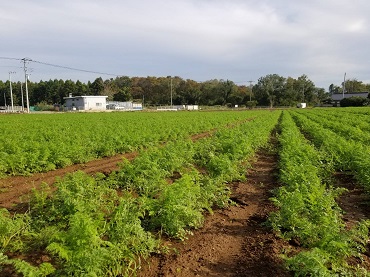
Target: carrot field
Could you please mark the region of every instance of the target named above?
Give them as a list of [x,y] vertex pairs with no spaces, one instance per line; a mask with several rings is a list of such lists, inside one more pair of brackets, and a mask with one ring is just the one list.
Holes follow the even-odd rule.
[[[370,222],[367,218],[370,202],[341,205],[352,191],[345,186],[348,181],[366,196],[370,188],[370,108],[318,108],[312,109],[170,112],[17,114],[0,116],[0,276],[136,276],[144,265],[157,255],[165,256],[176,251],[168,241],[190,243],[213,214],[242,206],[248,209],[248,198],[239,199],[233,190],[248,183],[249,172],[255,167],[262,152],[273,155],[276,170],[273,187],[268,187],[269,201],[274,207],[263,220],[264,230],[285,246],[275,254],[285,271],[279,271],[281,276],[369,276],[370,262],[368,247]],[[90,162],[100,163],[121,154],[117,168],[104,171],[98,168],[90,173],[74,169],[73,165],[83,164],[86,169]],[[45,175],[65,169],[55,182],[43,182]],[[28,193],[17,194],[17,186],[22,186],[28,179]],[[195,276],[200,273],[181,273],[180,268],[173,276]],[[20,199],[14,202],[6,202],[12,192]],[[250,220],[245,219],[240,226],[245,229]],[[262,249],[270,240],[257,243]],[[263,187],[263,183],[254,185],[258,189]],[[361,216],[357,213],[349,208],[362,211]]]

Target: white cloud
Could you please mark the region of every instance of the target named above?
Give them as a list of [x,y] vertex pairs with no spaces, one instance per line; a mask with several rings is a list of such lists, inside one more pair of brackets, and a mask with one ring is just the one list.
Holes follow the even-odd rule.
[[[79,0],[50,1],[43,0],[31,1],[19,0],[0,3],[0,30],[4,39],[0,46],[1,56],[26,57],[47,62],[97,71],[113,72],[129,75],[176,75],[197,80],[203,80],[213,78],[226,78],[237,81],[256,79],[266,74],[275,73],[285,76],[297,76],[305,74],[320,86],[328,87],[331,83],[340,81],[342,73],[350,70],[356,78],[369,79],[369,71],[366,66],[370,57],[366,47],[370,42],[366,35],[370,29],[366,14],[370,7],[370,2],[359,0],[354,3],[347,0],[315,0],[309,1],[265,0],[176,0],[161,0],[153,1],[145,0],[129,1],[109,0],[105,1]],[[59,78],[57,69],[38,66],[34,74],[42,79]],[[73,71],[64,73],[72,79],[85,78],[87,76]],[[8,69],[0,66],[0,78],[5,79]]]

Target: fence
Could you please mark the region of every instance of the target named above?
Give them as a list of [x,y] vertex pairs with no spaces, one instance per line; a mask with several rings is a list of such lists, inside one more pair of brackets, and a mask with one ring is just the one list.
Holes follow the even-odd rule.
[[18,113],[23,112],[26,110],[21,106],[13,106],[13,110],[11,106],[0,106],[0,113]]

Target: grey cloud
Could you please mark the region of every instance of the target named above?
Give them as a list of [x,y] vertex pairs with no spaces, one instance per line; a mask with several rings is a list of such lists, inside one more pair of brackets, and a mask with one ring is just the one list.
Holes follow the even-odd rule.
[[[175,75],[200,81],[213,78],[231,79],[239,82],[257,78],[272,73],[295,77],[305,73],[318,85],[326,88],[332,83],[339,84],[345,71],[352,77],[364,80],[370,80],[367,66],[370,56],[367,50],[369,25],[366,12],[370,9],[370,2],[360,0],[355,3],[343,0],[301,1],[275,0],[256,1],[226,0],[184,0],[174,1],[164,0],[152,1],[148,0],[128,1],[109,0],[105,1],[70,0],[60,1],[24,1],[4,1],[0,5],[0,27],[4,40],[0,47],[1,56],[26,57],[52,63],[96,71],[111,72],[130,76],[165,75]],[[62,78],[92,80],[98,76],[71,71],[62,71],[37,65],[34,71],[34,79]],[[7,78],[9,61],[1,60],[0,75],[3,80]]]

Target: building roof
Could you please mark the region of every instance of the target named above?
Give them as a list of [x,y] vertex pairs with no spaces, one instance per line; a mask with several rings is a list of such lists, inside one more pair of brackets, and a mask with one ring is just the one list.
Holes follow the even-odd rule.
[[97,96],[89,95],[85,95],[83,96],[73,96],[63,97],[63,99],[70,99],[85,98],[98,98],[96,97],[103,98],[108,98],[108,96]]
[[369,94],[369,92],[362,92],[358,93],[349,93],[341,94],[343,93],[337,94],[333,94],[331,95],[331,99],[335,101],[339,101],[343,99],[343,98],[358,97],[367,98]]

